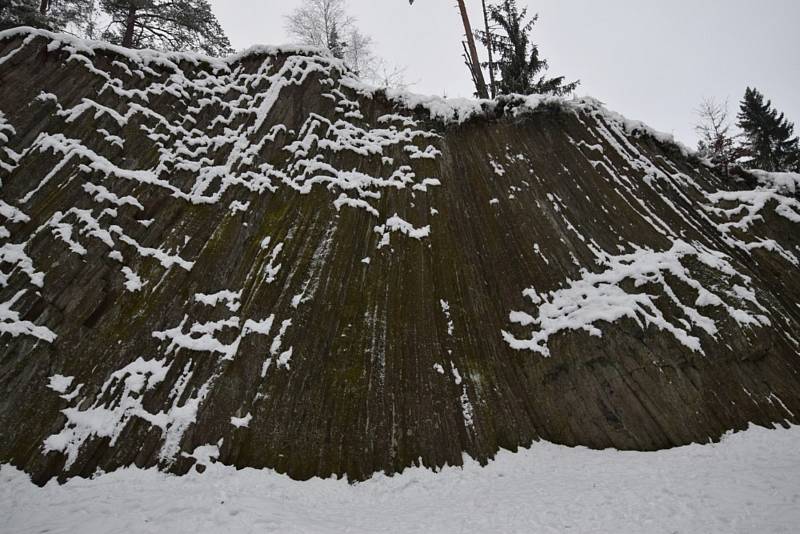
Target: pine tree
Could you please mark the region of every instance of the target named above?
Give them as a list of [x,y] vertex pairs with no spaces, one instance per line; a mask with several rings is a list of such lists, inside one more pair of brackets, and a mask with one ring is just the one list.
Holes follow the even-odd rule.
[[494,63],[499,72],[500,78],[497,84],[497,93],[502,94],[546,94],[559,96],[571,93],[578,87],[579,81],[565,83],[565,77],[547,78],[544,73],[548,68],[548,62],[540,57],[539,46],[530,42],[530,34],[538,18],[538,14],[533,16],[526,22],[528,8],[519,9],[515,0],[504,0],[500,4],[487,6],[490,18],[504,34],[479,32],[479,37],[485,45],[490,46],[499,56]]
[[231,52],[231,44],[212,11],[208,0],[101,0],[101,8],[111,17],[111,23],[102,38],[128,48],[152,48],[171,51],[196,51],[218,56]]
[[757,168],[769,171],[781,171],[796,170],[800,164],[800,148],[797,137],[793,137],[794,125],[786,119],[783,113],[779,113],[772,105],[771,101],[765,100],[764,95],[754,88],[748,87],[740,106],[740,111],[738,115],[738,126],[742,129],[745,140],[744,148],[751,159],[748,164],[751,168]]
[[0,0],[0,30],[21,26],[29,26],[58,32],[65,31],[84,37],[88,36],[89,25],[95,8],[95,0]]
[[344,59],[345,55],[345,44],[340,37],[336,22],[334,21],[331,27],[327,40],[328,47],[335,58]]
[[0,30],[4,30],[16,27],[24,26],[52,30],[57,30],[53,23],[46,15],[41,12],[40,0],[0,0]]
[[59,31],[67,31],[83,37],[90,37],[92,32],[90,28],[96,8],[94,0],[40,0],[40,13],[50,21],[53,28]]

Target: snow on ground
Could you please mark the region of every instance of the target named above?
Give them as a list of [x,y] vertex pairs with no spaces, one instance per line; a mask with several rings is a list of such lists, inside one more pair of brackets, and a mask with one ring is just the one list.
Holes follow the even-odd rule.
[[782,172],[768,172],[760,170],[749,170],[750,174],[754,175],[762,185],[775,189],[782,193],[793,194],[800,190],[800,173]]
[[5,465],[0,470],[0,530],[4,533],[254,532],[307,533],[342,532],[426,532],[445,533],[496,532],[553,533],[557,532],[662,533],[761,533],[796,532],[800,521],[800,427],[774,430],[753,427],[747,431],[727,436],[720,444],[689,446],[655,453],[599,451],[540,443],[521,453],[503,452],[484,469],[470,460],[465,468],[447,468],[438,473],[416,468],[394,477],[379,476],[355,486],[341,480],[294,481],[273,472],[212,466],[204,473],[175,478],[155,471],[123,470],[91,480],[75,479],[62,486],[52,483],[38,489],[23,473]]

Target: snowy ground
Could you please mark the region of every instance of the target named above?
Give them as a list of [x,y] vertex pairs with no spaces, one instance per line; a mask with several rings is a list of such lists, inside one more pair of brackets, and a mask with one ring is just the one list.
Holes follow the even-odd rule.
[[392,478],[380,476],[356,486],[335,480],[294,481],[272,472],[211,467],[205,473],[173,478],[154,471],[124,470],[92,480],[74,480],[63,486],[51,484],[42,489],[31,484],[25,474],[7,466],[0,468],[0,533],[66,532],[130,533],[137,532],[278,532],[282,533],[363,532],[421,532],[444,533],[488,532],[731,533],[799,532],[800,526],[800,428],[770,430],[756,428],[726,437],[720,445],[691,446],[654,453],[577,450],[545,443],[517,454],[504,452],[485,469],[471,462],[465,469],[449,468],[437,474],[418,468]]

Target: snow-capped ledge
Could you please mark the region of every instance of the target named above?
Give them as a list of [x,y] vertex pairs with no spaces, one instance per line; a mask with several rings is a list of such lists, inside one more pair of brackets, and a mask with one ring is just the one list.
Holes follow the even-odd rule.
[[[327,59],[345,71],[344,62],[333,57],[329,51],[318,47],[298,44],[276,45],[255,45],[226,57],[219,58],[195,52],[166,52],[150,49],[131,49],[115,45],[104,41],[84,39],[64,33],[56,33],[45,30],[28,27],[18,27],[0,32],[0,42],[22,37],[26,45],[39,36],[51,42],[47,50],[54,51],[62,48],[72,52],[76,51],[93,56],[98,53],[107,53],[119,55],[135,63],[141,64],[171,66],[184,61],[196,64],[206,63],[215,70],[229,71],[231,66],[251,56],[299,55],[313,56]],[[1,60],[0,64],[10,58],[10,54]]]
[[759,170],[749,170],[748,172],[755,177],[762,186],[775,190],[780,193],[787,194],[794,194],[800,191],[800,174],[789,172],[770,172]]
[[504,116],[519,117],[547,109],[558,109],[569,112],[583,112],[594,116],[619,127],[630,135],[651,137],[659,143],[676,147],[686,158],[695,155],[695,151],[676,140],[673,135],[656,130],[641,121],[629,119],[617,112],[607,109],[602,101],[589,96],[568,98],[538,94],[526,95],[502,95],[494,99],[445,98],[440,96],[419,94],[390,88],[373,87],[352,77],[345,77],[341,83],[366,97],[374,97],[376,93],[381,92],[391,101],[410,110],[423,110],[433,119],[448,125],[459,125],[474,119]]
[[[20,27],[0,32],[0,41],[22,37],[26,45],[38,36],[49,40],[48,50],[53,51],[62,48],[72,53],[79,52],[90,55],[102,52],[120,55],[135,63],[176,68],[178,63],[208,64],[215,71],[231,72],[231,67],[250,57],[257,56],[295,55],[312,56],[322,59],[341,74],[340,83],[369,98],[382,93],[391,101],[410,110],[422,109],[433,119],[447,125],[460,124],[480,117],[495,117],[499,115],[518,117],[548,108],[555,108],[575,112],[581,111],[615,124],[631,135],[651,137],[660,143],[676,147],[685,156],[691,156],[696,152],[679,142],[672,135],[658,131],[639,121],[629,119],[614,111],[607,109],[602,102],[592,97],[568,98],[543,95],[503,95],[493,100],[461,98],[448,98],[432,95],[419,94],[392,88],[372,86],[361,81],[347,68],[344,62],[332,56],[329,51],[318,47],[294,44],[280,45],[255,45],[227,57],[217,58],[198,53],[186,52],[164,52],[148,49],[134,50],[118,46],[102,41],[81,39],[71,35],[26,27]],[[0,65],[14,55],[13,51],[0,60]]]

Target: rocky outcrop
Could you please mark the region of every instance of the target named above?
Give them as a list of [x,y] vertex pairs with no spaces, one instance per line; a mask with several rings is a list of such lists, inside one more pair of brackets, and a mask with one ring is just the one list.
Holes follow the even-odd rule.
[[396,472],[412,464],[460,464],[464,452],[482,460],[540,439],[571,445],[651,450],[711,439],[753,423],[800,422],[800,238],[796,175],[722,178],[668,139],[606,110],[597,101],[511,98],[495,102],[453,102],[363,87],[334,59],[309,49],[257,48],[225,60],[122,49],[31,30],[0,33],[0,364],[0,461],[20,466],[41,482],[55,476],[84,476],[133,464],[184,472],[214,459],[241,467],[270,467],[298,478],[336,474],[362,480],[377,471]]

